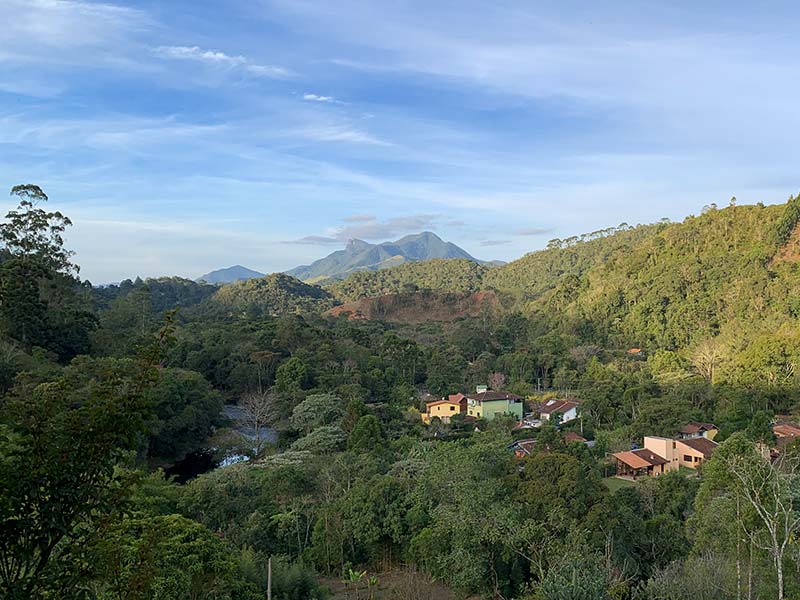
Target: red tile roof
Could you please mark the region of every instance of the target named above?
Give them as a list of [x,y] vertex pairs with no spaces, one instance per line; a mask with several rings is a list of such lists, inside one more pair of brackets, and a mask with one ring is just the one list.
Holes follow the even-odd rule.
[[635,469],[645,468],[647,467],[668,464],[668,461],[659,455],[648,449],[639,449],[637,450],[613,453],[614,458],[622,462]]
[[568,443],[573,442],[579,442],[583,443],[587,441],[583,436],[571,431],[564,434],[564,441]]
[[800,436],[800,427],[789,423],[780,423],[773,426],[773,431],[778,438],[789,437],[793,438],[799,436]]

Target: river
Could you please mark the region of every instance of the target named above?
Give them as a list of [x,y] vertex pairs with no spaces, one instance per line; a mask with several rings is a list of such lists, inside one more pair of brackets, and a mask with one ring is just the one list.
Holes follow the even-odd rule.
[[[165,474],[169,477],[173,477],[175,481],[182,484],[202,474],[218,468],[241,462],[248,459],[246,455],[235,453],[229,454],[221,458],[217,454],[217,448],[209,448],[190,453],[182,460],[165,469]],[[223,410],[223,415],[232,422],[231,429],[253,443],[252,449],[255,450],[256,432],[252,426],[247,424],[242,409],[237,405],[224,405]],[[275,444],[278,440],[278,434],[274,429],[265,426],[260,428],[258,435],[262,444]]]

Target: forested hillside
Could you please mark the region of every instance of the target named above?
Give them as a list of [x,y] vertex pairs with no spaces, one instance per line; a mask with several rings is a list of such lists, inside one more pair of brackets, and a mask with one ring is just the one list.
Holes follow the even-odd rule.
[[341,281],[326,286],[334,296],[344,301],[350,301],[391,294],[408,293],[424,290],[447,292],[474,292],[482,289],[484,274],[488,268],[466,259],[435,259],[422,262],[414,262],[384,270],[358,272]]
[[261,313],[274,315],[300,312],[323,311],[333,306],[333,298],[328,292],[317,286],[306,284],[295,278],[281,273],[277,273],[268,276],[241,281],[221,287],[213,299],[214,303],[233,309],[256,311]]
[[794,208],[794,199],[790,204],[774,206],[731,206],[721,210],[709,208],[700,217],[691,217],[680,223],[642,226],[588,242],[562,243],[562,247],[535,253],[488,273],[483,282],[485,286],[513,292],[519,297],[522,310],[556,321],[577,332],[591,330],[591,338],[600,343],[616,342],[670,349],[687,346],[704,338],[769,325],[770,320],[791,318],[790,299],[797,288],[797,272],[791,265],[773,260],[783,246],[775,236],[779,221]]
[[[776,446],[773,423],[800,419],[800,302],[800,198],[783,205],[711,207],[683,222],[616,228],[552,244],[505,266],[488,269],[466,260],[421,262],[354,276],[323,289],[280,274],[219,287],[173,278],[137,280],[97,289],[82,281],[61,236],[70,223],[35,185],[13,189],[20,205],[0,226],[0,596],[16,599],[47,598],[255,600],[266,596],[266,564],[273,563],[273,599],[336,598],[513,598],[519,600],[785,599],[800,595],[799,451],[796,443],[780,445],[780,460],[771,461],[768,449]],[[427,397],[471,392],[483,384],[524,397],[525,412],[535,412],[546,399],[569,397],[580,401],[580,419],[521,430],[507,417],[421,421]],[[701,466],[634,481],[614,478],[608,452],[629,451],[647,436],[676,436],[688,422],[714,423],[719,429],[715,453]],[[378,311],[355,319],[337,303],[375,299],[411,317],[391,321]],[[236,405],[246,421],[234,424],[222,412],[223,404]],[[515,456],[513,441],[532,438],[530,455]],[[457,318],[437,319],[458,308]]]

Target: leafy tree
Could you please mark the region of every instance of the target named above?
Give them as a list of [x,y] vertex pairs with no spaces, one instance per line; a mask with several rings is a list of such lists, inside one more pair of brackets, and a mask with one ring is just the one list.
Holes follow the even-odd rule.
[[317,427],[333,424],[343,417],[342,400],[331,394],[314,394],[308,396],[294,408],[290,420],[293,427],[307,434]]
[[568,557],[549,570],[541,585],[540,594],[546,600],[607,600],[607,576],[600,557],[591,556],[589,557]]
[[291,392],[298,391],[303,388],[308,376],[308,371],[306,366],[302,360],[296,357],[291,357],[277,368],[276,375],[276,387],[279,391],[286,392]]
[[770,446],[774,444],[775,440],[775,435],[772,429],[772,419],[768,412],[763,411],[759,411],[754,414],[747,427],[746,434],[753,442],[764,444]]
[[73,253],[64,248],[63,232],[72,222],[59,212],[48,212],[38,206],[48,200],[46,194],[36,185],[23,185],[12,188],[11,194],[20,199],[18,208],[9,212],[4,223],[0,224],[0,240],[3,244],[5,256],[0,267],[0,321],[6,333],[27,348],[38,346],[54,351],[63,361],[89,349],[89,334],[97,325],[96,319],[89,309],[79,281],[75,276],[79,269],[69,261]]
[[143,516],[127,518],[107,531],[97,545],[94,558],[99,562],[98,575],[94,587],[99,598],[147,598],[155,600],[171,600],[175,598],[213,599],[230,597],[236,565],[225,542],[198,523],[175,514],[163,516]]
[[525,460],[523,476],[519,489],[520,497],[524,503],[530,507],[531,515],[543,515],[552,510],[561,509],[576,518],[585,515],[593,505],[601,499],[604,492],[598,472],[588,470],[575,458],[568,455],[552,452],[533,455]]
[[380,422],[375,415],[363,415],[358,421],[350,434],[348,442],[348,447],[353,450],[366,451],[372,451],[379,447],[383,441],[383,434]]
[[11,195],[19,198],[19,207],[6,215],[6,222],[0,225],[0,238],[9,254],[26,262],[36,263],[48,270],[64,273],[70,273],[78,269],[69,261],[73,253],[64,248],[63,232],[73,223],[58,211],[48,212],[37,205],[48,201],[48,197],[39,186],[28,184],[14,186],[11,190]]
[[80,369],[72,369],[53,382],[21,384],[4,403],[0,427],[0,535],[0,580],[8,598],[32,598],[57,590],[62,595],[82,586],[81,567],[87,543],[106,530],[128,484],[128,477],[114,468],[127,452],[135,448],[138,436],[143,435],[150,412],[144,392],[154,376],[149,362],[85,362]]
[[149,423],[150,439],[148,454],[151,458],[171,460],[181,460],[189,453],[201,448],[211,432],[212,427],[218,423],[223,404],[221,395],[198,373],[177,369],[162,369],[153,387],[148,390],[146,396],[154,411],[154,419]]
[[292,450],[306,450],[316,454],[324,455],[341,450],[345,445],[348,437],[340,427],[333,425],[324,425],[316,428],[312,431],[292,444]]

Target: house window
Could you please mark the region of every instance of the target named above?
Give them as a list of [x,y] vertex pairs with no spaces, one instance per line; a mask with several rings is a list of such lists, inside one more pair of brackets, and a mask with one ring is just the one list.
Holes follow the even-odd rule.
[[451,405],[450,407],[450,411],[454,411],[455,409],[455,407]]
[[701,459],[699,458],[701,457],[694,457],[694,461],[695,463],[699,463]]
[[689,455],[684,455],[684,457],[683,457],[685,462],[692,462],[692,457]]

